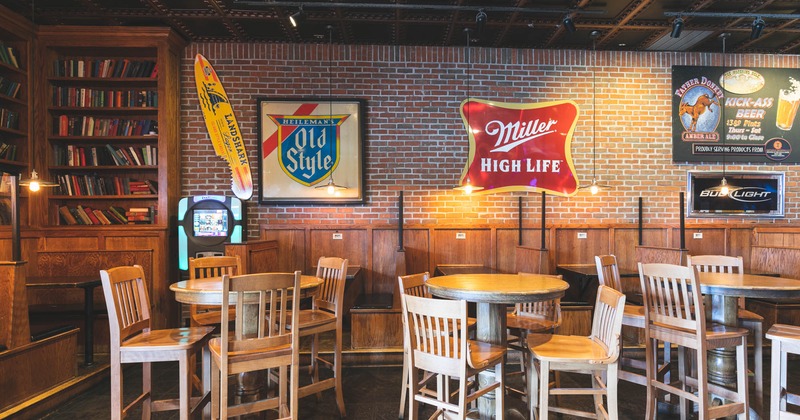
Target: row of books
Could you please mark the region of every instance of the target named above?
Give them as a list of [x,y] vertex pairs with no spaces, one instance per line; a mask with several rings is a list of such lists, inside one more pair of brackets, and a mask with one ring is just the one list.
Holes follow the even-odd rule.
[[151,90],[121,90],[68,87],[55,87],[53,91],[53,99],[52,103],[56,106],[69,107],[111,107],[115,108],[124,107],[158,107],[158,96],[157,91]]
[[158,194],[158,186],[157,181],[147,180],[137,180],[116,176],[103,176],[84,174],[85,175],[73,174],[63,174],[57,176],[60,189],[60,195],[77,196],[127,195],[137,195]]
[[132,224],[152,224],[154,219],[155,211],[155,207],[130,208],[127,210],[122,207],[116,206],[110,206],[106,209],[94,209],[88,206],[80,205],[73,207],[63,205],[58,208],[60,217],[63,224],[70,225],[109,225]]
[[115,147],[107,143],[105,146],[94,146],[90,147],[73,145],[57,146],[54,149],[53,164],[59,166],[74,166],[78,167],[93,166],[157,166],[158,147],[149,145],[143,146],[127,146]]
[[19,129],[19,118],[20,114],[18,112],[14,111],[4,108],[0,108],[0,127],[2,127],[17,130]]
[[68,59],[56,60],[54,63],[54,74],[58,77],[76,77],[80,78],[84,77],[103,78],[153,78],[157,77],[157,63],[152,60],[137,60],[133,61],[126,59],[79,59]]
[[112,118],[96,118],[92,116],[73,116],[61,115],[55,117],[54,126],[58,128],[55,134],[62,136],[132,136],[157,135],[157,120],[151,120],[122,119]]
[[21,85],[20,83],[16,82],[0,76],[0,94],[13,98],[17,98],[20,91]]
[[17,146],[15,144],[11,144],[0,142],[0,159],[15,161],[16,159]]
[[18,54],[15,49],[0,42],[0,61],[12,67],[19,68]]

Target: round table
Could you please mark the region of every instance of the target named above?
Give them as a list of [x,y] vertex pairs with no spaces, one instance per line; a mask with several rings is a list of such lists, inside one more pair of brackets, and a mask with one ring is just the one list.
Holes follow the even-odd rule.
[[[702,293],[711,297],[710,321],[729,326],[738,327],[738,297],[761,298],[795,298],[800,297],[800,280],[785,278],[750,274],[699,272],[698,282]],[[708,366],[708,372],[709,380],[718,384],[736,384],[735,357],[735,351],[731,349],[709,351]]]
[[[187,304],[212,305],[222,305],[222,277],[209,277],[207,278],[181,281],[170,285],[170,290],[174,292],[176,301]],[[301,298],[306,297],[315,291],[316,287],[322,283],[324,279],[314,276],[306,275],[302,275],[300,287],[301,289]],[[233,305],[237,302],[232,298],[229,304]]]
[[[443,298],[464,300],[476,303],[477,309],[477,340],[506,347],[506,304],[512,304],[547,300],[562,297],[570,285],[556,276],[535,274],[457,274],[447,276],[433,277],[426,283],[432,295]],[[480,418],[485,419],[491,418],[495,412],[493,394],[490,393],[479,399],[479,408]],[[482,372],[478,382],[482,385],[493,382],[490,372]]]

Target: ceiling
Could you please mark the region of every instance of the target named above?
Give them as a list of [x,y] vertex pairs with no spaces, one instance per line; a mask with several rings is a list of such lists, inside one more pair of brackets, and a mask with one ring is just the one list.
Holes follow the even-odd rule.
[[[730,32],[726,51],[790,54],[800,54],[800,14],[800,2],[769,0],[386,0],[315,0],[293,1],[251,0],[0,0],[0,4],[42,25],[170,26],[189,41],[197,42],[328,43],[328,25],[332,25],[333,43],[357,44],[440,46],[463,46],[467,40],[464,29],[471,28],[470,45],[499,48],[592,49],[591,31],[598,31],[595,48],[602,50],[722,51],[719,33]],[[664,13],[683,13],[684,26],[681,36],[675,39],[669,37],[674,17]],[[760,38],[750,40],[751,26],[756,16],[764,15],[765,27]],[[306,18],[295,28],[288,21],[301,5]],[[479,32],[475,19],[480,9],[486,12],[486,22]],[[567,15],[572,16],[575,32],[567,31],[561,20]],[[741,16],[691,16],[691,13],[735,13]]]

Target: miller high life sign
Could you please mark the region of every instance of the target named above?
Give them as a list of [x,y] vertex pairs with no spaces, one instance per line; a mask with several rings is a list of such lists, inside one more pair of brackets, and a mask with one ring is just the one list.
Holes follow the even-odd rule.
[[578,181],[571,154],[571,142],[579,113],[577,103],[569,100],[532,104],[509,104],[470,98],[461,103],[461,115],[469,137],[469,157],[461,178],[461,185],[469,179],[472,184],[484,188],[480,193],[488,193],[510,191],[540,191],[562,196],[572,196],[578,191]]

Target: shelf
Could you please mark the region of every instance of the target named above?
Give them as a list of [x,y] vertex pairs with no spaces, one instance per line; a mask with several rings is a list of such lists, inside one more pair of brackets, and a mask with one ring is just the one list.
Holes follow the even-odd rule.
[[138,195],[82,195],[76,196],[54,195],[49,196],[49,200],[82,200],[86,201],[93,200],[153,200],[158,198],[158,195],[152,194],[140,194]]
[[15,129],[4,127],[0,127],[0,132],[8,133],[14,135],[21,136],[25,136],[28,135],[24,132],[17,129]]
[[121,114],[158,114],[158,108],[152,107],[52,107],[47,110],[52,113],[66,113],[93,114],[97,113],[108,114],[120,113]]
[[18,161],[13,161],[4,159],[0,159],[0,167],[6,166],[10,166],[18,168],[21,170],[28,167],[27,163]]
[[88,172],[97,171],[115,171],[148,170],[158,170],[158,166],[154,165],[116,165],[112,166],[50,166],[51,171],[90,171]]
[[2,62],[0,62],[0,70],[7,71],[11,71],[17,73],[21,75],[26,75],[27,73],[26,71],[19,68],[17,68]]
[[154,87],[158,85],[158,78],[110,78],[88,77],[51,77],[47,79],[49,83],[59,85],[136,85]]
[[0,102],[8,104],[8,103],[13,104],[15,104],[19,106],[27,106],[27,102],[24,101],[17,98],[11,97],[6,95],[0,94]]
[[96,143],[121,142],[158,142],[158,135],[149,135],[147,136],[54,136],[48,137],[48,140],[55,142],[67,142]]

